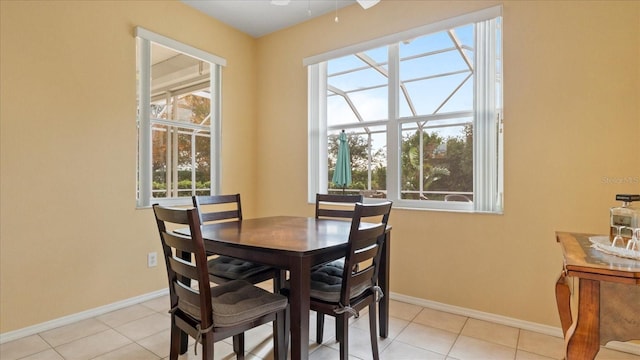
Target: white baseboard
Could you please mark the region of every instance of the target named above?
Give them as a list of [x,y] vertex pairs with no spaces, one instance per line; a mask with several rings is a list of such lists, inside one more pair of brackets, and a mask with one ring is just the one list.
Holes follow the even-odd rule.
[[0,334],[0,344],[36,334],[42,332],[83,320],[101,315],[112,311],[117,310],[136,304],[150,300],[168,294],[168,288],[156,291],[106,305],[52,320],[31,326],[26,327],[21,329]]
[[[562,331],[559,327],[555,327],[470,309],[394,293],[389,294],[391,299],[432,309],[492,322],[561,338],[563,337]],[[103,306],[49,321],[13,331],[0,334],[0,344],[15,340],[93,317],[153,299],[168,294],[168,288],[138,296]],[[640,355],[640,344],[612,341],[605,347],[615,350]]]
[[[391,292],[389,295],[391,299],[432,309],[482,320],[522,329],[543,334],[560,338],[563,338],[562,328],[560,328],[508,317],[456,306],[404,295]],[[610,341],[605,347],[613,350],[625,352],[637,355],[640,355],[640,343]]]

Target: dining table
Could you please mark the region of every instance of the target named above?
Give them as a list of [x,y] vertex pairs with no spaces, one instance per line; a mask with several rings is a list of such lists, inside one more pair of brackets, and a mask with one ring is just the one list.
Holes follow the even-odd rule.
[[[310,282],[311,268],[316,265],[339,259],[345,256],[351,225],[350,221],[331,219],[317,219],[313,217],[285,216],[273,216],[202,225],[202,233],[207,253],[235,257],[289,271],[290,305],[291,359],[307,359],[309,355]],[[388,337],[389,321],[389,272],[391,227],[387,227],[379,268],[378,284],[385,295],[379,300],[379,335],[384,338]]]

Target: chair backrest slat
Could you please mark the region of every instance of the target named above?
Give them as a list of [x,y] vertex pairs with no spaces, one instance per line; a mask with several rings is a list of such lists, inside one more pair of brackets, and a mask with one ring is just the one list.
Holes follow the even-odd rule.
[[348,195],[326,194],[316,194],[315,215],[316,218],[342,218],[351,219],[354,214],[354,208],[347,209],[331,207],[331,204],[339,204],[343,205],[348,204],[355,206],[355,203],[363,201],[363,195],[354,195],[350,194]]
[[180,251],[184,251],[194,253],[195,251],[195,246],[192,241],[190,237],[178,234],[167,233],[163,233],[162,236],[167,246]]
[[197,268],[183,261],[177,259],[174,257],[169,258],[170,264],[172,269],[176,274],[182,276],[180,277],[186,278],[197,281],[198,279],[198,275]]
[[[242,212],[240,194],[230,194],[228,195],[196,196],[191,197],[193,204],[200,212],[200,218],[202,223],[225,220],[242,220]],[[212,211],[207,211],[211,209]]]
[[236,220],[241,218],[241,216],[237,210],[228,210],[230,211],[210,212],[201,214],[201,218],[203,223],[215,221],[218,221],[232,219]]
[[353,262],[358,264],[368,260],[371,259],[375,258],[376,255],[379,250],[379,246],[376,245],[378,244],[375,244],[371,246],[368,246],[363,250],[355,252],[354,253],[352,260]]
[[354,272],[351,276],[351,288],[355,288],[364,283],[370,283],[372,277],[375,270],[373,266],[371,266],[357,272]]

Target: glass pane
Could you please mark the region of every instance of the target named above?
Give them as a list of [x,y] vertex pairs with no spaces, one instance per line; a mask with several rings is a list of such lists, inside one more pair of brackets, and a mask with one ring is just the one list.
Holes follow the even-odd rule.
[[[457,118],[440,121],[440,124],[430,122],[426,124],[416,123],[407,123],[402,125],[401,132],[402,136],[401,153],[401,198],[418,200],[459,201],[473,201],[473,134],[471,118]],[[435,126],[437,127],[428,127],[424,125]]]
[[203,121],[207,121],[210,113],[210,99],[209,86],[211,65],[207,62],[159,45],[152,43],[151,50],[151,100],[152,104],[151,114],[152,118],[204,124]]
[[401,61],[400,66],[400,80],[404,81],[433,76],[452,72],[463,71],[471,72],[471,71],[465,61],[457,50],[453,50],[442,53],[438,53],[431,55],[414,58],[407,60]]
[[209,131],[203,132],[196,132],[195,141],[195,159],[196,195],[211,195],[211,153],[210,149],[211,141]]
[[472,80],[467,78],[468,74],[458,74],[456,75],[441,77],[406,83],[405,85],[410,98],[414,106],[415,114],[411,113],[407,107],[401,107],[401,117],[405,117],[419,115],[428,115],[438,113],[442,113],[445,106],[451,110],[460,111],[465,110],[469,111],[473,109],[473,93]]
[[377,197],[382,198],[386,197],[386,169],[387,165],[386,154],[386,127],[382,126],[351,129],[346,131],[350,154],[352,183],[343,189],[332,182],[337,160],[340,131],[329,131],[328,136],[328,173],[329,193],[335,193],[362,194],[366,197]]
[[150,117],[153,119],[168,119],[168,113],[167,115],[168,106],[167,108],[166,98],[161,98],[157,100],[152,102],[151,103]]
[[191,196],[192,182],[192,175],[194,170],[192,162],[192,141],[190,132],[179,131],[178,134],[178,159],[177,168],[178,172],[177,187],[177,197]]
[[330,92],[332,87],[338,89],[343,92],[347,92],[359,89],[376,86],[385,86],[387,83],[387,77],[382,75],[382,74],[373,68],[367,67],[367,68],[334,76],[328,77],[328,85]]
[[161,198],[168,197],[167,191],[168,173],[169,165],[167,162],[168,134],[168,130],[167,126],[157,125],[152,126],[152,174],[153,178],[152,193],[152,197],[157,198]]
[[357,92],[352,94],[351,99],[362,119],[364,121],[384,120],[388,118],[388,87],[386,87]]
[[459,111],[471,111],[473,107],[474,41],[474,25],[468,25],[453,29],[421,37],[400,43],[400,78],[401,82],[400,117],[407,117]]
[[200,125],[210,125],[210,99],[209,94],[200,91],[198,92],[193,92],[177,97],[176,102],[175,120],[184,122],[188,122]]
[[355,123],[359,121],[356,114],[347,101],[345,97],[337,95],[332,95],[327,97],[327,126]]
[[328,70],[327,87],[327,125],[353,124],[364,121],[381,120],[387,119],[388,115],[388,49],[386,46],[328,61],[327,66]]
[[[211,119],[210,64],[190,56],[153,43],[151,47],[151,98],[152,150],[152,174],[153,178],[152,193],[154,198],[165,197],[188,197],[196,192],[203,195],[210,194],[211,177],[210,172],[210,131]],[[179,126],[168,126],[166,121],[171,121]]]

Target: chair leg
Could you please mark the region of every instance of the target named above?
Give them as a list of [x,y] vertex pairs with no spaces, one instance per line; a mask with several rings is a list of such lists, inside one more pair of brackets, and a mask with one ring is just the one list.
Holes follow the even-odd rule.
[[245,348],[244,343],[244,333],[240,333],[240,334],[233,336],[233,346],[237,359],[244,359]]
[[175,321],[172,316],[171,325],[170,338],[170,353],[169,360],[177,360],[180,353],[181,341],[182,336],[182,331],[175,325]]
[[376,303],[374,300],[369,306],[369,327],[372,351],[373,356],[374,360],[379,360],[379,354],[377,338],[377,334],[376,311]]
[[211,333],[203,335],[202,340],[202,359],[205,360],[213,360],[214,358],[214,344],[213,335]]
[[322,344],[323,340],[324,320],[324,314],[320,312],[317,312],[316,329],[316,343],[318,344]]
[[273,293],[280,293],[284,283],[286,280],[286,271],[284,270],[279,270],[277,275],[274,277],[273,284]]
[[340,343],[340,360],[348,360],[349,337],[348,332],[348,327],[349,317],[342,314],[336,317],[336,321],[339,325],[340,333],[338,339]]
[[289,320],[289,311],[288,307],[281,311],[276,314],[276,319],[273,323],[274,352],[274,359],[281,360],[286,360],[287,356],[288,346],[288,328],[287,324]]
[[[291,320],[290,307],[288,304],[285,311],[285,326],[284,330],[285,338],[285,345],[284,343],[285,354],[286,354],[288,353],[290,337],[290,324]],[[285,355],[285,359],[286,359],[286,355]]]

